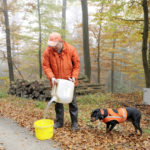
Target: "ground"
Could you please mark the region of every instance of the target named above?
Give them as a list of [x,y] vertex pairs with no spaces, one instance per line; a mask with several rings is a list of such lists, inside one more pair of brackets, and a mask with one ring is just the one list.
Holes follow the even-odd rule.
[[10,119],[6,118],[0,117],[0,142],[1,142],[0,146],[0,150],[58,150],[58,148],[55,148],[53,147],[54,143],[53,142],[48,140],[42,141],[36,139],[35,136],[33,136],[32,132],[30,132],[26,129],[17,125],[15,122]]
[[[104,94],[100,93],[92,95],[83,96],[77,97],[77,101],[79,108],[79,132],[72,132],[71,127],[68,105],[65,105],[65,123],[63,128],[55,130],[53,139],[54,143],[54,147],[58,146],[62,149],[69,150],[98,150],[102,149],[109,150],[133,150],[137,149],[142,150],[149,150],[150,144],[150,107],[142,104],[142,92],[134,92],[136,93],[124,94],[112,94],[106,93]],[[20,125],[34,132],[33,123],[37,120],[42,119],[43,117],[44,110],[48,102],[43,102],[25,99],[19,98],[12,96],[6,95],[8,96],[3,96],[0,100],[0,115],[4,117],[8,117],[13,119]],[[135,107],[141,111],[142,115],[141,126],[143,130],[143,135],[139,137],[139,133],[135,134],[133,125],[129,122],[127,122],[117,125],[111,133],[106,134],[105,129],[105,125],[103,122],[97,121],[94,123],[90,123],[90,115],[91,111],[97,108],[111,108],[124,107],[127,106]],[[54,103],[52,104],[47,114],[47,118],[49,118],[55,121]]]

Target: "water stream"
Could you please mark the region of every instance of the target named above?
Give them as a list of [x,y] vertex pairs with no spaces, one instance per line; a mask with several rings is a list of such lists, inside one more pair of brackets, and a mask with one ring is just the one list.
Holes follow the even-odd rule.
[[49,108],[52,103],[53,102],[58,98],[54,97],[51,97],[53,98],[49,101],[47,106],[45,110],[44,111],[44,119],[46,119],[46,116]]

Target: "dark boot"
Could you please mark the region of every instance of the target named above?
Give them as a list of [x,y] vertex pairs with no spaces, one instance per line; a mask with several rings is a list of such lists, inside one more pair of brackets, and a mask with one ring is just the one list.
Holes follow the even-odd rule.
[[72,125],[72,130],[77,131],[78,131],[78,123],[77,122],[73,122]]
[[55,129],[63,127],[64,121],[64,109],[63,104],[57,103],[55,105],[56,119],[56,124],[54,126]]
[[69,110],[72,124],[72,130],[78,130],[78,108],[76,102],[76,95],[74,90],[74,95],[72,103],[69,104]]

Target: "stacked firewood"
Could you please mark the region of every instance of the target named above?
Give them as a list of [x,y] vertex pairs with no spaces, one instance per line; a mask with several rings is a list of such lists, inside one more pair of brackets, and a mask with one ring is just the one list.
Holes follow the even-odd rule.
[[[30,81],[18,79],[15,82],[11,83],[8,93],[12,95],[16,95],[16,96],[25,98],[36,99],[40,100],[49,101],[51,98],[51,88],[48,80],[40,81]],[[101,87],[104,85],[96,84],[90,84],[87,78],[85,77],[79,77],[79,82],[76,91],[77,95],[94,94],[92,93],[102,92]]]
[[87,77],[85,76],[80,77],[78,79],[78,83],[79,81],[76,91],[77,95],[84,95],[97,93],[102,92],[104,92],[104,84],[100,84],[90,83]]
[[[11,83],[8,94],[15,95],[19,97],[30,98],[32,99],[45,100],[45,101],[50,100],[51,96],[51,88],[48,84],[48,86],[45,85],[44,81],[40,81],[40,82],[36,80],[37,81],[30,81],[30,82],[26,80],[17,79],[15,82]],[[48,80],[47,82],[49,82]]]

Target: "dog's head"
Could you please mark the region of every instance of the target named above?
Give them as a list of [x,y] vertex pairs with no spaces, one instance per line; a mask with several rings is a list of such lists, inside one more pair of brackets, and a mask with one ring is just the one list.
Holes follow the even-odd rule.
[[100,120],[102,120],[104,117],[104,115],[102,115],[100,109],[94,109],[96,110],[92,111],[91,116],[91,120],[90,118],[91,122],[93,122],[99,119]]

